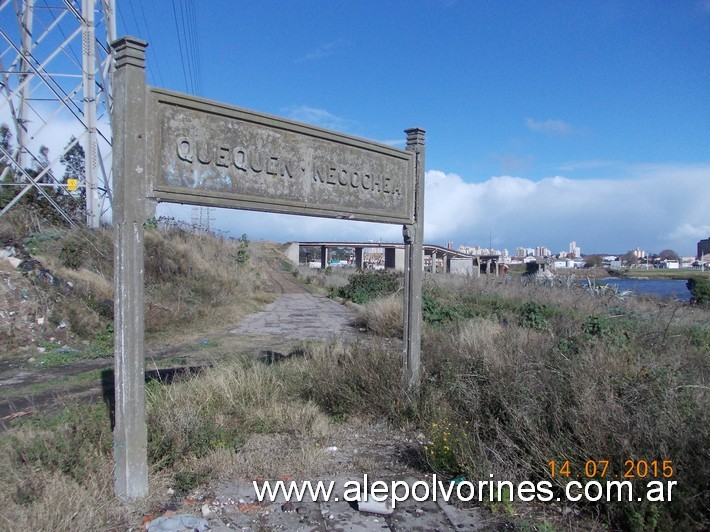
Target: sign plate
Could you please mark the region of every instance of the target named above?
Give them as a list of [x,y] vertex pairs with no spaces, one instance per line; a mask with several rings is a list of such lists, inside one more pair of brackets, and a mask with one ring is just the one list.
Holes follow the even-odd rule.
[[160,201],[369,221],[410,224],[414,222],[414,156],[411,152],[283,119],[151,87],[149,119],[151,123],[154,160],[154,178],[149,196]]

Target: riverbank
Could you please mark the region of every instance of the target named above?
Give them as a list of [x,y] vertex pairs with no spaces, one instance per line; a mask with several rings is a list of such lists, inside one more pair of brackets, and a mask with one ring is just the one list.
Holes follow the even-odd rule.
[[687,280],[691,278],[701,278],[710,279],[710,271],[704,271],[689,269],[679,269],[675,270],[669,269],[655,269],[635,268],[637,269],[621,270],[618,276],[623,277],[639,278],[658,279]]

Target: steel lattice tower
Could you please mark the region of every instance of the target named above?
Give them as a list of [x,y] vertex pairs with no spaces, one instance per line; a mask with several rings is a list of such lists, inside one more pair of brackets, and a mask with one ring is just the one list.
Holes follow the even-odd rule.
[[[1,217],[30,190],[37,189],[71,225],[72,219],[46,191],[47,187],[72,189],[53,174],[61,158],[79,142],[84,150],[84,175],[77,176],[79,191],[84,190],[88,227],[99,227],[101,218],[111,207],[110,155],[111,151],[110,125],[112,60],[108,44],[116,39],[115,0],[0,0],[0,75],[0,120],[13,128],[16,146],[11,151],[0,145],[0,162],[6,166],[0,178],[0,187],[9,187],[17,193],[1,212]],[[40,147],[53,142],[62,144],[50,160]],[[26,169],[34,168],[39,172],[33,177]],[[74,199],[81,199],[81,194],[73,193]],[[77,141],[68,143],[72,135]]]

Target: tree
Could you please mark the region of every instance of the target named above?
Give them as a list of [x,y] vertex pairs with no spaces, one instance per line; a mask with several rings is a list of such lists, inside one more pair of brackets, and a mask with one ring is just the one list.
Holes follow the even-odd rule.
[[42,145],[39,150],[39,156],[35,162],[35,167],[36,173],[33,177],[40,174],[46,169],[47,170],[38,181],[40,183],[45,183],[45,184],[54,182],[55,180],[51,169],[47,169],[50,165],[49,156],[49,149],[46,145]]
[[[11,153],[12,147],[11,143],[12,139],[12,133],[8,125],[3,122],[0,126],[0,146],[4,151],[0,153],[0,172],[1,174],[10,163],[7,159]],[[10,183],[13,179],[13,173],[11,167],[10,170],[4,180]]]
[[585,267],[588,268],[597,267],[601,267],[603,262],[602,256],[597,254],[587,255],[584,257],[585,261]]
[[236,261],[238,265],[242,265],[246,264],[250,257],[249,250],[249,240],[248,236],[245,232],[239,239],[239,245],[237,251]]
[[690,290],[692,297],[690,302],[703,305],[710,305],[710,279],[700,278],[690,278],[687,282],[686,286]]
[[[11,147],[12,134],[9,127],[5,122],[0,125],[0,145],[6,152],[10,153]],[[5,157],[4,152],[2,155],[3,159]]]
[[[12,139],[12,133],[8,125],[3,122],[0,126],[0,146],[5,151],[0,153],[0,175],[8,169],[3,181],[9,183],[14,181],[14,171],[8,158],[11,154],[12,147],[11,143]],[[13,196],[12,192],[8,189],[12,187],[0,186],[0,208],[4,208],[11,200]]]
[[639,261],[638,258],[633,251],[628,251],[628,252],[621,256],[620,258],[624,264],[625,263],[628,266],[636,265]]
[[80,182],[84,182],[85,178],[85,152],[81,144],[77,142],[75,137],[71,136],[70,140],[65,148],[65,152],[60,159],[60,163],[64,165],[65,170],[62,182],[66,183],[68,179],[76,179]]
[[674,250],[670,249],[665,249],[659,253],[659,257],[663,260],[680,260],[679,256]]

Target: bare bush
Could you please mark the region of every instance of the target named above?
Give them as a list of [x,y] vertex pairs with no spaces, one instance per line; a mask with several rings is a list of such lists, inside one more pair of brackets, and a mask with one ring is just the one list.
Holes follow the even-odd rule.
[[389,337],[397,337],[401,338],[403,333],[403,295],[399,293],[375,299],[363,305],[358,307],[358,312],[359,318],[368,330],[380,336]]

